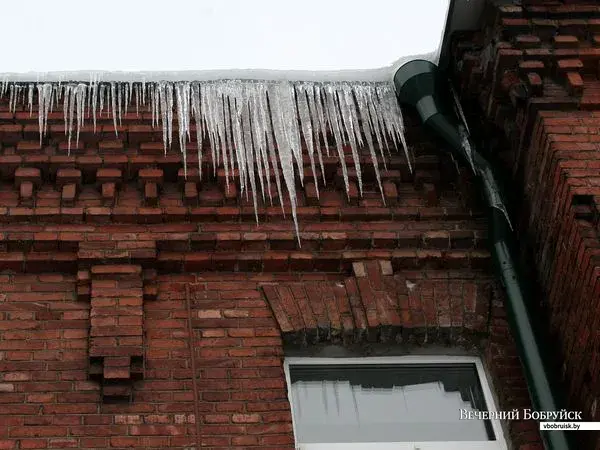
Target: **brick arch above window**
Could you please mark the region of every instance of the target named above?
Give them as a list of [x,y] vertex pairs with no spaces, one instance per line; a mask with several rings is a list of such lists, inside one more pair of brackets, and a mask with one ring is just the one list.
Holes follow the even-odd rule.
[[457,345],[466,341],[475,342],[488,334],[489,315],[493,289],[489,279],[461,277],[456,273],[451,274],[443,271],[420,272],[406,271],[395,273],[390,262],[382,259],[354,262],[352,276],[326,281],[296,281],[261,285],[263,292],[281,331],[285,343],[289,345],[302,346],[326,343],[349,345],[359,343],[398,343],[407,341],[418,344],[437,343]]

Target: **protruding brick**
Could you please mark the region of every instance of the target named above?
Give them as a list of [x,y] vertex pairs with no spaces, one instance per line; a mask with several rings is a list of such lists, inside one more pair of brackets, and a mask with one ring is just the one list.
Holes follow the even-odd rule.
[[33,201],[34,183],[27,181],[25,182],[21,182],[19,188],[19,198],[21,206],[33,206]]
[[[203,189],[198,192],[198,201],[201,206],[219,206],[223,205],[224,196],[220,189],[216,186],[212,185],[203,186]],[[230,185],[230,190],[236,191],[235,186]]]
[[28,167],[21,167],[16,169],[15,174],[15,183],[18,188],[23,182],[29,182],[37,186],[37,185],[41,184],[41,174],[40,169],[36,168]]
[[20,153],[29,153],[38,151],[42,148],[39,141],[19,141],[17,144],[17,151]]
[[96,265],[91,268],[92,275],[102,275],[109,274],[122,275],[126,275],[141,274],[141,267],[136,265]]
[[535,96],[541,96],[543,93],[543,83],[542,79],[539,74],[535,73],[528,73],[527,76],[528,85],[531,89],[531,93]]
[[148,168],[139,170],[138,175],[140,182],[145,183],[155,183],[159,185],[162,184],[164,175],[162,169],[157,169]]
[[436,186],[431,183],[424,183],[423,186],[423,190],[425,198],[426,204],[428,206],[437,206],[439,200],[437,191],[435,187]]
[[104,397],[127,397],[131,396],[132,392],[132,387],[128,384],[113,384],[109,385],[105,385],[102,389],[102,393]]
[[236,184],[230,182],[228,188],[227,186],[223,186],[223,190],[225,201],[225,203],[229,205],[233,205],[237,204],[238,200],[238,189]]
[[101,183],[105,183],[110,182],[117,183],[121,181],[122,177],[122,172],[120,169],[108,168],[101,168],[96,171],[96,178],[97,182]]
[[555,47],[560,48],[577,48],[579,45],[579,41],[576,36],[568,35],[558,35],[553,37]]
[[190,181],[184,183],[184,203],[187,205],[198,205],[198,194],[197,183]]
[[582,78],[580,74],[576,72],[568,72],[566,75],[567,87],[569,94],[575,96],[580,96],[583,92],[584,83]]
[[70,184],[63,184],[61,192],[61,204],[64,206],[74,206],[75,201],[77,194],[77,184],[72,183]]
[[306,199],[306,204],[309,206],[318,206],[319,204],[319,200],[317,194],[317,187],[315,183],[316,182],[306,182],[304,187]]
[[352,265],[354,276],[358,278],[366,276],[366,272],[365,267],[363,262],[353,262]]
[[534,60],[530,60],[528,61],[521,61],[519,64],[519,69],[523,74],[527,74],[531,72],[535,72],[540,73],[544,71],[545,66],[542,61]]
[[582,61],[579,59],[562,59],[557,61],[557,68],[559,72],[577,72],[583,69],[584,66]]
[[387,205],[392,206],[396,205],[398,202],[398,193],[397,188],[395,183],[390,181],[385,181],[382,186],[383,188],[385,200]]
[[116,183],[112,182],[106,182],[101,185],[101,193],[104,206],[112,206],[114,203],[116,195]]
[[62,168],[57,171],[56,177],[56,181],[59,186],[63,186],[67,184],[75,184],[77,185],[81,183],[81,172],[79,169],[67,168]]
[[158,187],[157,183],[153,182],[147,182],[144,186],[144,199],[147,206],[156,206],[158,203]]
[[516,47],[521,48],[533,48],[539,45],[541,41],[539,37],[534,35],[517,35],[514,40]]

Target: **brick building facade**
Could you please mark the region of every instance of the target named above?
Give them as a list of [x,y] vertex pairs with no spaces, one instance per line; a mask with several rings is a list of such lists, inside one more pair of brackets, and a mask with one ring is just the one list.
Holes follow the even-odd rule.
[[[101,116],[97,133],[86,127],[68,156],[62,111],[50,114],[49,135],[39,144],[37,115],[24,110],[13,113],[2,103],[0,115],[0,449],[73,448],[294,448],[294,438],[282,358],[291,355],[325,355],[334,350],[355,356],[433,352],[479,355],[483,359],[500,409],[530,408],[528,391],[507,322],[503,294],[491,268],[486,239],[487,223],[467,172],[459,168],[407,110],[407,140],[416,158],[412,174],[404,157],[392,154],[382,175],[385,205],[378,191],[368,150],[362,150],[364,193],[359,199],[354,172],[347,197],[336,158],[324,159],[327,185],[317,197],[308,158],[305,162],[305,185],[299,187],[300,248],[291,221],[278,206],[259,205],[259,224],[255,223],[253,204],[225,184],[223,171],[200,178],[193,169],[184,177],[181,157],[176,151],[163,156],[162,131],[151,126],[148,113],[124,115],[117,139],[109,115]],[[600,9],[596,6],[537,4],[529,7],[489,5],[485,30],[456,41],[453,50],[462,99],[485,113],[486,130],[505,144],[501,156],[524,193],[518,214],[523,257],[533,260],[550,332],[562,363],[569,408],[583,412],[586,420],[600,420],[599,247],[598,230],[599,178],[597,69],[600,61]],[[537,422],[520,420],[504,423],[506,440],[517,450],[542,449]],[[582,433],[581,448],[600,448],[599,437]]]

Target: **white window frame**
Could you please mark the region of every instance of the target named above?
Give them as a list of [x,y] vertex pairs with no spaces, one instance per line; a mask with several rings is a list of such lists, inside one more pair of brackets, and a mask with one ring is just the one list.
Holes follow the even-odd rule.
[[488,378],[480,358],[468,356],[432,356],[428,355],[418,356],[412,355],[408,356],[386,357],[340,358],[289,357],[284,359],[284,366],[289,400],[291,407],[294,436],[296,449],[303,450],[418,450],[508,450],[500,421],[496,419],[490,419],[495,436],[497,440],[493,441],[457,441],[443,442],[437,441],[415,442],[351,443],[326,443],[322,444],[316,443],[305,444],[297,442],[293,400],[291,390],[290,366],[309,365],[368,365],[403,364],[473,364],[477,372],[488,411],[496,412],[497,408],[488,382]]

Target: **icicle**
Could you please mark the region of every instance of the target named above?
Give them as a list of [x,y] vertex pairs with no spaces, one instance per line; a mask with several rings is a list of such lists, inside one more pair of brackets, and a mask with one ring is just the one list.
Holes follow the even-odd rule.
[[250,182],[251,191],[255,213],[255,219],[258,224],[257,199],[257,192],[255,169],[255,150],[253,146],[251,134],[250,115],[248,92],[247,85],[240,86],[241,92],[240,91],[241,97],[238,101],[237,109],[238,113],[238,118],[240,126],[241,140],[243,144],[242,150],[244,153],[244,160],[247,173],[246,179]]
[[463,148],[468,161],[474,173],[476,173],[476,169],[474,161],[474,157],[468,130],[465,126],[459,125],[458,130],[459,128],[459,132],[461,139]]
[[191,109],[195,124],[196,128],[197,151],[198,163],[198,168],[200,180],[202,176],[202,154],[204,130],[203,131],[202,121],[200,93],[200,88],[198,84],[194,83],[191,87]]
[[263,203],[265,200],[265,190],[268,194],[272,206],[272,200],[270,178],[266,139],[266,126],[263,122],[263,118],[259,108],[260,97],[262,94],[259,83],[254,83],[248,86],[249,92],[249,119],[254,150],[256,155],[257,167]]
[[130,80],[129,83],[127,85],[125,107],[125,115],[127,115],[128,109],[131,104],[132,90],[133,84]]
[[[212,100],[213,100],[207,85],[204,84],[199,86],[200,106],[199,105],[202,121],[205,123],[207,136],[208,137],[211,151],[212,164],[216,175],[216,168],[218,163],[215,159],[215,150],[218,144],[215,124]],[[227,173],[226,161],[224,161],[225,169]],[[227,188],[228,190],[228,177],[226,177]]]
[[[117,83],[117,114],[119,126],[122,126],[122,113],[123,87],[122,83]],[[115,130],[116,132],[116,128],[115,126]]]
[[[383,157],[383,143],[377,115],[375,111],[374,100],[374,89],[368,85],[363,85],[355,90],[359,97],[361,112],[361,117],[363,121],[363,127],[368,126],[371,130],[371,135],[375,137],[379,152]],[[367,122],[364,122],[366,118]]]
[[369,98],[362,86],[356,89],[355,93],[358,105],[358,108],[366,141],[374,167],[377,182],[383,201],[385,205],[385,196],[382,187],[377,155],[374,148],[372,125],[369,113]]
[[173,83],[167,83],[165,87],[166,94],[167,108],[167,119],[168,145],[169,149],[172,145],[173,125],[173,108],[174,104],[173,89]]
[[13,102],[15,87],[14,83],[10,85],[9,100],[9,111],[10,113],[14,113],[13,106]]
[[297,105],[293,85],[287,82],[286,88],[290,94],[283,97],[284,103],[286,121],[287,121],[285,129],[287,136],[291,146],[293,156],[296,161],[301,185],[303,188],[304,184],[304,164],[302,150],[300,131],[298,121]]
[[101,116],[104,110],[105,96],[106,87],[103,83],[99,88],[99,110],[98,112]]
[[92,97],[91,93],[93,89],[95,84],[96,77],[94,74],[91,78],[89,85],[89,89],[90,93],[86,96],[87,98],[86,106],[88,113],[90,113],[92,108]]
[[[273,171],[275,175],[275,179],[278,196],[283,214],[285,215],[285,210],[284,206],[281,186],[280,173],[275,143],[273,139],[275,135],[274,132],[271,119],[269,115],[269,107],[267,95],[268,93],[268,88],[267,84],[261,84],[260,87],[262,94],[259,98],[259,107],[261,122],[264,124],[267,143],[267,147],[269,154],[269,158]],[[269,195],[271,198],[271,194],[269,191]]]
[[303,136],[306,144],[313,176],[315,183],[317,198],[319,198],[319,194],[318,183],[314,158],[313,132],[307,95],[304,85],[299,85],[296,90],[297,96],[298,113]]
[[343,147],[343,140],[341,128],[339,121],[339,117],[336,93],[333,86],[327,84],[325,91],[325,99],[327,116],[334,135],[335,140],[343,176],[344,183],[348,197],[349,195],[349,182],[347,168],[345,160],[345,155]]
[[155,92],[156,92],[153,86],[151,86],[150,91],[151,112],[152,120],[152,126],[153,128],[157,126],[157,121],[156,117],[157,117],[156,107]]
[[381,107],[379,108],[385,115],[386,126],[388,129],[393,140],[395,147],[398,148],[398,140],[400,140],[409,166],[409,169],[412,173],[412,166],[407,144],[405,140],[402,114],[392,86],[386,84],[377,86],[377,92],[381,102]]
[[323,100],[321,85],[317,84],[314,87],[314,94],[315,92],[314,102],[317,118],[321,131],[321,135],[326,148],[327,156],[330,157],[329,147],[329,143],[327,133],[327,123],[325,119],[325,110]]
[[158,94],[160,105],[160,113],[163,133],[163,137],[164,151],[166,156],[168,144],[168,136],[167,138],[169,128],[167,124],[167,103],[165,89],[165,85],[162,81],[158,86]]
[[247,184],[247,176],[244,149],[241,137],[240,122],[240,112],[238,112],[238,106],[235,98],[239,96],[239,92],[228,83],[226,89],[226,119],[229,143],[235,150],[235,158],[232,158],[237,164],[240,187],[240,196],[246,194],[246,199],[248,199]]
[[130,82],[124,85],[124,111],[123,115],[127,116],[129,101],[129,90]]
[[187,159],[186,136],[189,138],[190,135],[189,130],[189,117],[190,87],[189,83],[178,83],[175,87],[178,122],[178,129],[180,150],[183,158],[184,171],[184,175],[187,179]]
[[357,135],[358,121],[356,117],[356,112],[354,102],[352,98],[352,89],[343,83],[338,92],[338,98],[340,106],[342,123],[343,123],[350,145],[355,168],[357,176],[358,186],[360,195],[362,195],[362,178],[359,155],[358,154],[358,146],[362,146],[362,139],[359,132]]
[[[224,91],[223,93],[223,85],[220,85],[218,91],[219,96],[222,100],[222,108],[224,119],[224,129],[222,130],[225,145],[222,147],[223,155],[222,157],[228,159],[231,172],[235,176],[236,161],[239,167],[239,160],[233,157],[234,153],[231,147],[234,146],[232,135],[230,106],[228,97]],[[240,173],[240,182],[242,185],[241,175]],[[219,156],[217,154],[217,162]]]
[[44,126],[42,131],[44,135],[47,133],[49,111],[51,110],[52,104],[54,97],[54,91],[52,85],[47,83],[43,85],[44,105],[44,109],[43,113],[44,119]]
[[42,145],[45,123],[45,98],[46,98],[44,90],[46,85],[39,84],[37,85],[38,99],[38,118],[39,134],[40,146]]
[[85,111],[87,96],[87,86],[84,84],[79,84],[76,89],[75,95],[75,99],[77,102],[77,120],[76,141],[76,145],[78,148],[79,141],[80,129],[84,126],[85,118]]
[[[276,141],[279,152],[279,161],[281,165],[284,180],[288,192],[296,234],[299,242],[299,228],[296,213],[296,196],[293,165],[293,154],[294,150],[286,132],[285,126],[290,124],[289,118],[292,113],[288,108],[292,104],[293,100],[292,94],[290,86],[285,83],[270,84],[267,89],[272,114],[273,126]],[[280,202],[283,203],[283,198]]]
[[64,86],[65,91],[64,93],[63,108],[64,126],[65,136],[67,136],[69,131],[68,126],[69,121],[68,120],[69,103],[70,91],[70,86],[68,86],[70,85]]
[[[313,85],[306,85],[306,91],[307,95],[311,121],[314,131],[315,148],[316,150],[320,166],[324,186],[326,185],[326,181],[322,153],[320,134],[321,132],[323,134],[325,145],[326,143],[326,130],[323,117],[319,115],[320,108],[316,106],[318,101],[319,105],[321,99],[317,100],[317,88]],[[315,178],[315,184],[318,185],[318,180]]]
[[71,144],[72,132],[73,121],[75,109],[75,101],[77,93],[73,86],[69,85],[68,87],[70,92],[69,96],[68,107],[68,153],[70,155]]
[[96,79],[96,82],[92,85],[91,102],[91,110],[93,122],[93,129],[94,133],[96,133],[97,121],[96,111],[98,98],[98,83]]
[[[111,98],[110,106],[112,113],[115,136],[118,137],[117,116],[118,115],[116,102],[117,104],[117,99],[116,86],[114,82],[110,82],[110,100]],[[119,105],[119,109],[120,111],[120,107]]]
[[139,116],[139,112],[140,96],[140,87],[137,83],[134,87],[135,92],[136,114],[138,116]]

